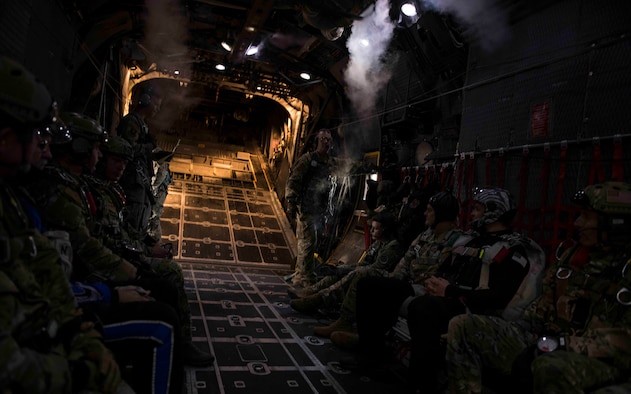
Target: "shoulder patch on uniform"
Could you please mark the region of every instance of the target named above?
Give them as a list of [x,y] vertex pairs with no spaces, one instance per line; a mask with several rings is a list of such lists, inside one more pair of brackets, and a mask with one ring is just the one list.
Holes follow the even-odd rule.
[[512,258],[512,260],[516,262],[522,266],[523,267],[525,267],[528,262],[528,261],[523,255],[518,252],[514,252]]

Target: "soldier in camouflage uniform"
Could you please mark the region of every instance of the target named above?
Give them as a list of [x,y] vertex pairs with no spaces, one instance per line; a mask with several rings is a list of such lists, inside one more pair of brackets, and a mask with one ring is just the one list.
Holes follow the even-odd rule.
[[443,246],[450,245],[462,236],[462,232],[456,228],[455,221],[459,208],[457,200],[449,193],[443,192],[434,196],[426,207],[425,214],[425,225],[429,227],[415,239],[391,273],[360,268],[355,273],[353,279],[344,295],[338,320],[328,326],[315,327],[314,331],[317,336],[331,337],[334,344],[345,347],[346,341],[358,341],[352,329],[355,320],[357,293],[357,284],[364,278],[374,278],[375,283],[391,283],[397,292],[388,292],[384,299],[393,297],[391,301],[394,309],[410,295],[414,293],[413,283],[418,283],[431,274],[448,254]]
[[[127,202],[127,208],[125,212],[125,220],[132,227],[137,229],[143,240],[147,234],[152,208],[155,202],[151,181],[154,174],[153,169],[153,151],[158,147],[154,138],[150,133],[146,121],[156,115],[159,111],[163,100],[156,88],[150,84],[141,88],[134,106],[128,114],[122,118],[117,128],[117,135],[122,137],[130,143],[134,152],[133,158],[129,162],[119,183],[125,191]],[[154,243],[160,240],[153,240]]]
[[[500,315],[506,310],[520,307],[509,304],[530,272],[532,254],[528,252],[532,241],[516,233],[509,227],[515,212],[510,193],[503,189],[491,188],[475,190],[473,208],[471,212],[471,225],[478,233],[473,237],[466,235],[466,244],[456,240],[450,249],[451,256],[442,262],[432,276],[423,281],[424,294],[414,297],[403,311],[406,315],[410,336],[411,353],[409,365],[409,379],[412,386],[425,392],[440,390],[442,383],[439,379],[439,374],[443,368],[444,355],[441,346],[441,335],[446,332],[449,320],[454,316],[470,311],[481,314]],[[404,287],[393,284],[380,285],[375,278],[366,278],[357,284],[357,324],[359,339],[359,348],[364,368],[377,367],[390,352],[384,343],[384,335],[396,320],[401,308],[401,303],[410,293],[409,287],[407,293],[401,294]],[[390,303],[384,302],[383,293],[400,294],[393,306],[392,295],[388,298]],[[543,259],[543,252],[536,246],[539,257]]]
[[168,194],[168,188],[172,181],[169,164],[170,159],[166,159],[166,161],[158,162],[154,162],[155,174],[152,183],[152,188],[155,200],[155,203],[152,207],[152,211],[149,222],[148,231],[149,236],[156,241],[160,241],[162,237],[162,232],[160,220],[164,209],[164,203]]
[[312,286],[305,288],[297,294],[304,298],[292,300],[290,304],[297,311],[309,314],[315,312],[320,308],[326,306],[337,309],[342,302],[347,291],[354,278],[361,276],[374,275],[385,276],[392,270],[401,257],[404,251],[395,236],[396,223],[394,217],[388,213],[381,213],[374,216],[371,221],[371,234],[373,242],[360,261],[354,265],[343,265],[336,267],[337,273],[325,277]]
[[[574,223],[579,242],[564,252],[546,272],[543,295],[529,306],[521,319],[510,322],[497,318],[472,315],[464,315],[453,319],[449,324],[447,356],[450,386],[453,392],[472,393],[481,392],[483,373],[493,369],[502,376],[511,376],[513,391],[543,393],[585,392],[628,379],[631,368],[631,258],[631,185],[619,182],[607,182],[603,184],[590,185],[576,194],[574,201],[581,205],[581,212]],[[603,392],[620,392],[623,388],[603,389]]]
[[120,371],[110,352],[102,343],[92,323],[82,321],[58,254],[47,239],[34,226],[36,216],[28,195],[18,184],[28,170],[40,160],[43,147],[36,137],[36,128],[47,126],[52,121],[53,101],[46,88],[21,65],[5,57],[0,57],[0,305],[0,366],[0,393],[29,393],[78,392],[84,389],[108,393],[116,392],[121,386]]
[[179,294],[177,311],[180,317],[181,327],[183,338],[183,364],[193,366],[206,366],[211,364],[214,360],[213,356],[200,350],[192,343],[191,330],[191,312],[184,286],[184,277],[181,267],[175,261],[166,258],[160,253],[166,249],[159,246],[150,249],[138,236],[122,218],[121,212],[125,211],[125,193],[117,182],[133,154],[131,146],[123,137],[112,136],[101,147],[104,156],[97,167],[97,175],[87,175],[83,176],[89,186],[94,199],[96,208],[94,215],[97,223],[95,236],[102,240],[103,244],[118,255],[124,256],[134,263],[159,276],[167,279],[175,285]]
[[328,153],[331,147],[332,138],[330,130],[322,129],[316,135],[317,146],[315,151],[306,153],[299,158],[293,166],[287,182],[285,196],[287,204],[287,214],[290,220],[296,219],[297,255],[294,275],[291,284],[297,288],[310,286],[316,282],[314,254],[318,240],[318,236],[322,236],[324,221],[330,187],[329,177],[331,173],[332,163]]

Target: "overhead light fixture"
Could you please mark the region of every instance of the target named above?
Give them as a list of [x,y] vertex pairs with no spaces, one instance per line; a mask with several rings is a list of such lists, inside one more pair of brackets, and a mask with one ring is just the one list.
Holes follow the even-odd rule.
[[408,28],[417,23],[420,17],[419,10],[416,5],[417,3],[411,0],[407,0],[400,6],[400,13],[397,23],[398,27]]
[[301,74],[300,72],[300,77],[305,80],[309,80],[311,79],[311,75],[309,73],[303,72]]
[[370,41],[367,39],[361,39],[360,42],[362,46],[367,47],[370,45]]
[[226,69],[225,65],[221,64],[217,64],[215,67],[216,69],[220,71],[224,71]]
[[409,2],[407,2],[401,5],[401,12],[408,17],[413,17],[417,15],[417,11],[416,7],[413,3]]
[[174,70],[174,74],[177,75],[181,74],[180,73],[180,71],[178,70]]
[[260,90],[258,91],[262,90],[262,87],[261,86],[257,86],[256,89],[256,90]]
[[231,44],[230,46],[226,41],[222,41],[221,43],[222,49],[223,47],[226,51],[231,52],[232,50]]
[[246,53],[244,53],[248,56],[251,56],[257,53],[258,51],[258,47],[253,45],[250,45],[246,51]]

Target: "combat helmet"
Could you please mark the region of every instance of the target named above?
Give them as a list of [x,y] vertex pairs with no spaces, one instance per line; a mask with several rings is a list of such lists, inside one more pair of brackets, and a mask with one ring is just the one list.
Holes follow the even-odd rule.
[[22,137],[30,139],[35,128],[53,123],[56,117],[57,105],[45,85],[22,65],[5,56],[0,56],[0,116],[15,127]]
[[[61,114],[61,119],[65,125],[70,131],[72,138],[72,145],[71,143],[72,152],[76,154],[85,155],[90,153],[94,142],[106,142],[108,137],[107,132],[99,125],[97,121],[87,116],[81,114],[69,112]],[[57,144],[60,141],[53,140],[53,144]]]
[[459,204],[456,198],[450,192],[443,191],[434,195],[429,199],[428,204],[434,209],[435,215],[434,225],[444,221],[455,221],[459,212]]
[[572,200],[582,208],[595,211],[601,214],[599,220],[601,226],[601,230],[606,231],[608,235],[608,242],[614,244],[624,244],[631,241],[631,185],[624,182],[610,181],[599,184],[590,185],[579,191],[575,194]]
[[508,226],[516,213],[514,202],[509,191],[501,188],[476,188],[473,192],[473,200],[481,204],[485,207],[485,212],[481,218],[472,220],[470,224],[475,229],[482,229],[485,225],[499,221]]
[[101,150],[104,154],[108,154],[114,156],[120,157],[129,161],[133,159],[133,149],[129,142],[123,138],[119,136],[110,136],[107,141],[107,142],[101,145]]

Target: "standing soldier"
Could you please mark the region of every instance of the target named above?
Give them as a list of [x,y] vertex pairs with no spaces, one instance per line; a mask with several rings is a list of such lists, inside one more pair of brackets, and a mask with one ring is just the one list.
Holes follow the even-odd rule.
[[316,136],[317,147],[315,151],[306,153],[299,158],[293,166],[287,182],[285,197],[287,202],[287,215],[291,221],[296,217],[297,255],[294,275],[291,284],[298,289],[310,286],[316,283],[315,264],[314,254],[318,240],[322,235],[324,220],[330,187],[329,177],[331,173],[332,165],[329,153],[332,141],[331,132],[327,129],[321,129]]
[[578,243],[569,249],[546,271],[543,295],[528,307],[522,319],[510,322],[495,317],[472,315],[464,315],[454,318],[449,324],[447,356],[449,383],[453,393],[481,393],[483,372],[493,369],[506,376],[512,375],[512,390],[517,392],[555,393],[584,392],[628,380],[631,367],[631,185],[619,182],[607,182],[589,186],[575,194],[574,201],[581,206],[581,212],[574,224],[577,231]]
[[[127,199],[127,207],[125,211],[125,220],[132,228],[137,229],[140,238],[144,239],[147,235],[150,217],[155,200],[151,181],[154,175],[153,166],[153,152],[157,146],[155,139],[148,131],[147,120],[157,115],[162,103],[162,98],[153,86],[149,85],[141,89],[137,100],[131,111],[121,119],[117,129],[117,135],[122,137],[130,143],[134,152],[133,158],[129,162],[119,184],[124,188]],[[160,240],[149,240],[151,244]]]

